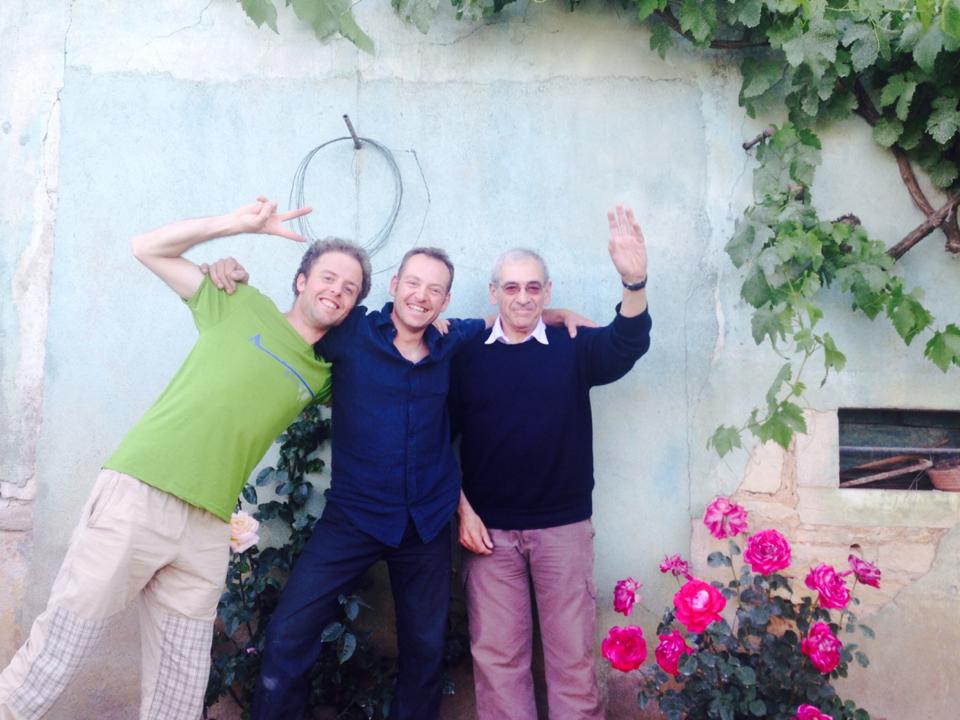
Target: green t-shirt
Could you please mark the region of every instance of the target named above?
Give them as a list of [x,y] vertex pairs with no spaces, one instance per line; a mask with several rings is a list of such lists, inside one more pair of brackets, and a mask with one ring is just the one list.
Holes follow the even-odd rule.
[[327,402],[331,391],[330,364],[316,357],[313,349],[278,310],[271,300],[252,287],[239,284],[234,295],[225,294],[205,278],[197,292],[187,301],[200,335],[190,354],[159,398],[127,435],[104,466],[129,475],[229,521],[241,488],[272,442],[312,400]]

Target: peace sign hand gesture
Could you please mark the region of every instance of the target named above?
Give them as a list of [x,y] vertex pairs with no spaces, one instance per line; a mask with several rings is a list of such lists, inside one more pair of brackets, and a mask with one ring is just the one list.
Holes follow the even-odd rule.
[[305,237],[288,229],[283,223],[303,216],[312,212],[312,208],[308,207],[281,213],[277,213],[277,203],[259,195],[256,202],[234,211],[234,217],[240,228],[239,232],[248,233],[269,234],[299,242],[305,242]]

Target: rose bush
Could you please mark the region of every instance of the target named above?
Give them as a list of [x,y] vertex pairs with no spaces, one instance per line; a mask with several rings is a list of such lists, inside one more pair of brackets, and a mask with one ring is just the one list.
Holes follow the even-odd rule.
[[629,626],[622,628],[615,625],[609,632],[602,644],[601,651],[604,657],[609,660],[613,667],[622,671],[629,671],[640,667],[647,657],[647,651],[642,629],[637,626]]
[[679,662],[683,655],[694,652],[693,648],[688,645],[685,638],[681,632],[675,630],[667,634],[659,635],[660,642],[655,650],[655,655],[658,665],[667,673],[671,675],[677,675]]
[[791,560],[791,552],[789,544],[785,537],[774,529],[768,529],[759,532],[749,538],[744,553],[744,560],[749,563],[753,572],[763,575],[769,575],[789,567]]
[[670,556],[665,556],[664,560],[659,567],[661,573],[670,573],[677,577],[691,578],[689,565],[678,553]]
[[[691,719],[740,720],[763,718],[770,720],[869,720],[869,714],[852,701],[840,699],[830,681],[846,676],[852,660],[866,668],[870,662],[855,642],[841,642],[838,634],[860,632],[871,638],[874,631],[856,620],[850,606],[857,603],[845,578],[853,575],[853,582],[879,588],[880,570],[873,564],[851,554],[849,571],[842,573],[824,562],[813,567],[805,577],[805,585],[816,594],[793,594],[794,576],[785,575],[793,557],[788,539],[775,529],[762,529],[747,538],[742,564],[733,562],[742,552],[734,537],[747,532],[747,510],[725,498],[715,498],[704,513],[704,522],[715,539],[728,539],[729,552],[713,551],[706,560],[711,567],[731,569],[732,580],[707,582],[691,576],[689,565],[678,555],[666,556],[659,571],[675,575],[680,586],[657,628],[656,665],[642,665],[647,653],[640,627],[613,628],[603,644],[603,654],[615,668],[626,672],[639,668],[639,703],[642,708],[654,700],[669,720]],[[614,599],[618,609],[637,603],[638,581],[628,578],[618,583]]]
[[704,517],[704,522],[714,537],[718,539],[733,537],[747,530],[748,525],[746,510],[741,506],[731,502],[726,497],[717,497],[707,506]]
[[844,609],[851,599],[851,593],[842,576],[832,566],[822,563],[810,570],[805,580],[806,587],[818,591],[821,606],[833,609]]
[[839,639],[834,635],[829,625],[823,622],[816,622],[811,628],[801,644],[801,651],[809,657],[814,666],[823,673],[830,673],[840,661],[843,646]]
[[691,579],[681,587],[680,591],[674,596],[675,615],[676,619],[687,627],[690,632],[696,633],[701,632],[714,621],[722,620],[720,614],[726,604],[726,599],[714,586],[697,579]]
[[256,533],[259,528],[259,522],[245,511],[239,510],[232,514],[230,524],[231,532],[229,542],[230,548],[233,553],[242,553],[259,542],[259,535]]
[[630,613],[633,606],[639,599],[639,592],[642,586],[632,578],[628,578],[618,581],[615,588],[614,595],[614,609],[627,617]]
[[823,713],[817,708],[808,704],[798,706],[797,713],[791,720],[833,720],[832,717]]

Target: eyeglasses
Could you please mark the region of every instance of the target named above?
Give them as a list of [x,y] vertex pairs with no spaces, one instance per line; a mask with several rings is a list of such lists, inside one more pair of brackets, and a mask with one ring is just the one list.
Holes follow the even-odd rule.
[[537,296],[542,293],[544,288],[542,283],[538,282],[531,282],[524,285],[514,282],[508,282],[499,285],[499,289],[505,294],[510,296],[518,294],[522,288],[526,291],[526,295]]

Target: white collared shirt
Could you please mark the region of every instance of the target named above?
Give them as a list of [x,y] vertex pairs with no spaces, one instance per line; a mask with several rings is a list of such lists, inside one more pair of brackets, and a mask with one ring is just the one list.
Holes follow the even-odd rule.
[[522,340],[516,343],[513,343],[506,335],[503,330],[500,317],[498,316],[495,321],[490,334],[485,343],[488,345],[498,341],[506,344],[521,344],[533,339],[544,345],[548,345],[545,325],[541,317],[538,322],[533,331]]

